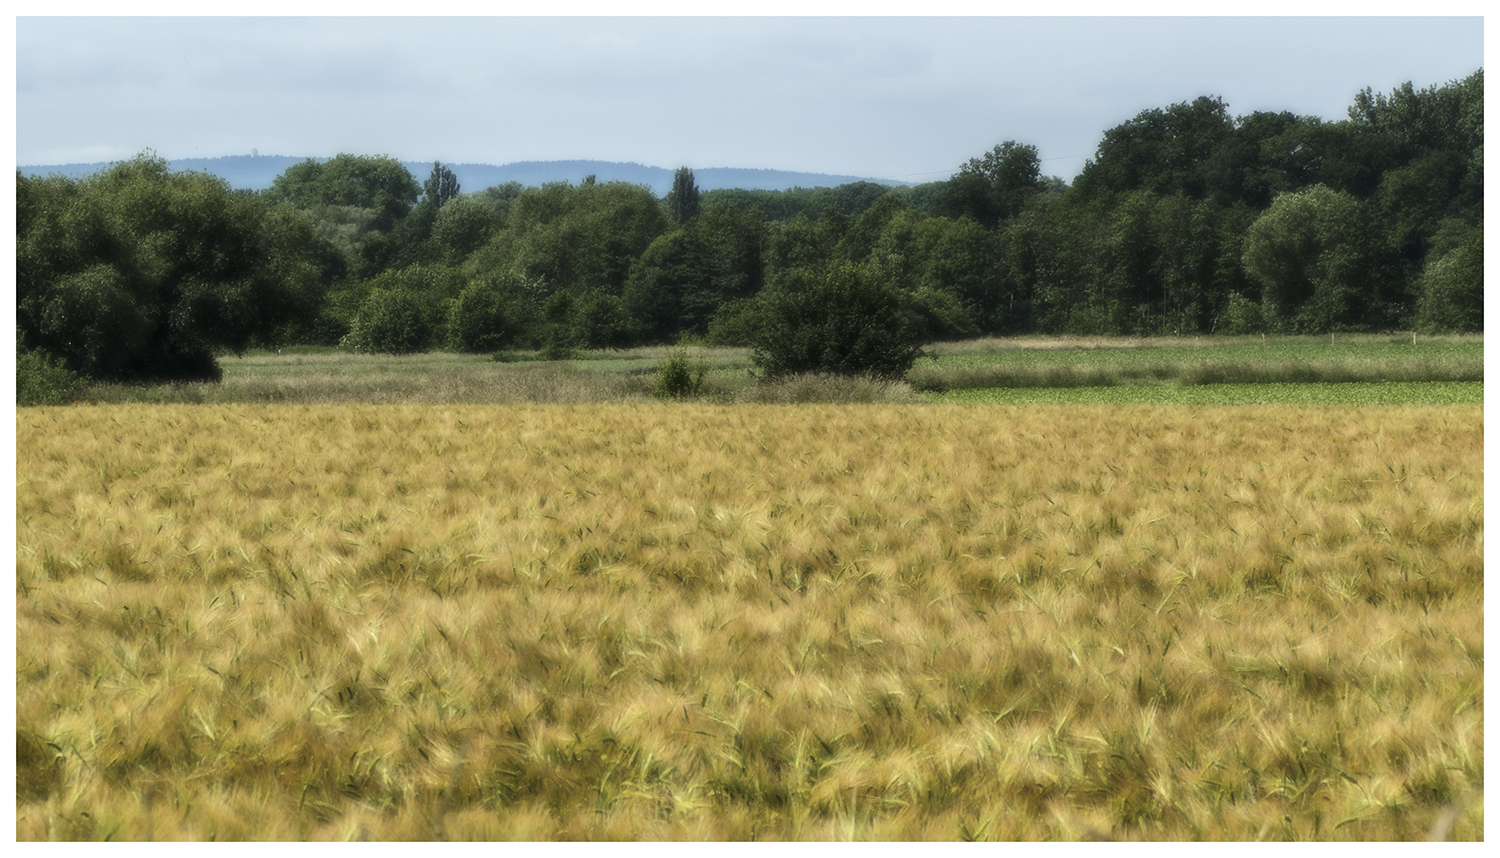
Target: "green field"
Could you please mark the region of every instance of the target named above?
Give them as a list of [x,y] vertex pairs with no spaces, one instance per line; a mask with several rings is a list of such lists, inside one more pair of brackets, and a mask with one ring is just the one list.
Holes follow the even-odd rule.
[[[1054,403],[1309,404],[1373,405],[1474,403],[1483,401],[1483,336],[1477,336],[1341,335],[1336,337],[1096,339],[989,339],[932,345],[902,385],[803,379],[775,386],[756,382],[749,349],[687,347],[690,354],[712,365],[702,399],[712,402]],[[400,356],[357,354],[331,349],[292,349],[222,357],[223,383],[149,386],[97,385],[85,391],[85,401],[117,403],[427,403],[432,404],[648,402],[656,364],[670,351],[666,346],[618,351],[583,353],[568,361],[540,361],[535,354],[473,355],[442,352]]]
[[1142,385],[1066,388],[983,388],[929,394],[936,401],[950,403],[1015,405],[1030,404],[1081,405],[1127,404],[1176,404],[1202,406],[1235,405],[1346,405],[1361,406],[1483,404],[1483,382],[1378,382],[1374,383],[1314,383],[1228,384],[1185,386]]

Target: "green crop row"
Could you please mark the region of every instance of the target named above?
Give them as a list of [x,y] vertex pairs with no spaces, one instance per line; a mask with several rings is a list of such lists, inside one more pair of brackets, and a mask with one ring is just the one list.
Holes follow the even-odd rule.
[[1483,382],[1388,382],[1384,383],[1256,384],[1225,384],[1186,386],[1164,385],[1127,385],[1067,388],[995,388],[958,390],[927,395],[935,401],[946,403],[979,404],[1069,404],[1090,405],[1136,403],[1150,404],[1217,405],[1436,405],[1484,403]]

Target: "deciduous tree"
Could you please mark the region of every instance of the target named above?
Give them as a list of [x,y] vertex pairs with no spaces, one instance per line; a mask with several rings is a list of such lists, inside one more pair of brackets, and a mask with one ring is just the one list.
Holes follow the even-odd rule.
[[94,378],[117,380],[215,380],[221,375],[214,356],[222,350],[241,352],[259,338],[270,339],[285,322],[314,313],[323,296],[311,260],[315,238],[309,225],[291,209],[270,206],[254,195],[235,192],[221,179],[203,173],[171,172],[166,161],[147,153],[76,182],[64,178],[28,179],[18,175],[17,321],[29,344],[61,359],[72,370]]

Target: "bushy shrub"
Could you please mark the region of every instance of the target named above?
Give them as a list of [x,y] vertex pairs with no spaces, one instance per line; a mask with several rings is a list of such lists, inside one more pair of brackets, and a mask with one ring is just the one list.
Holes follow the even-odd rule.
[[85,379],[43,352],[18,347],[16,363],[17,395],[17,407],[66,404],[74,400],[85,385]]
[[911,322],[910,299],[866,264],[845,263],[790,278],[783,288],[766,296],[764,323],[755,334],[752,359],[764,379],[775,379],[794,374],[809,373],[901,379],[923,353]]
[[428,351],[433,344],[433,331],[425,316],[420,298],[405,291],[376,290],[370,293],[361,307],[343,344],[356,351],[370,353],[405,354]]
[[651,390],[652,394],[660,398],[678,399],[698,396],[702,394],[706,377],[710,367],[709,362],[704,358],[690,359],[685,349],[675,348],[656,365],[656,375]]

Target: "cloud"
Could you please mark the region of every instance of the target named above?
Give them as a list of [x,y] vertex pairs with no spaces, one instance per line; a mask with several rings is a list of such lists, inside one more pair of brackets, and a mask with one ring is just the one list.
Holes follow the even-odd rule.
[[[331,155],[340,150],[459,161],[590,158],[671,165],[771,167],[881,176],[927,173],[942,179],[966,160],[1009,138],[1038,146],[1044,159],[1091,155],[1104,131],[1143,111],[1206,94],[1223,95],[1235,114],[1270,108],[1339,119],[1361,86],[1387,91],[1408,78],[1423,86],[1467,75],[1482,63],[1481,19],[861,18],[429,18],[17,18],[17,151],[22,163],[40,163],[50,153],[105,150],[126,158],[148,144],[168,157],[278,151],[298,155]],[[1069,178],[1082,159],[1043,162]]]

